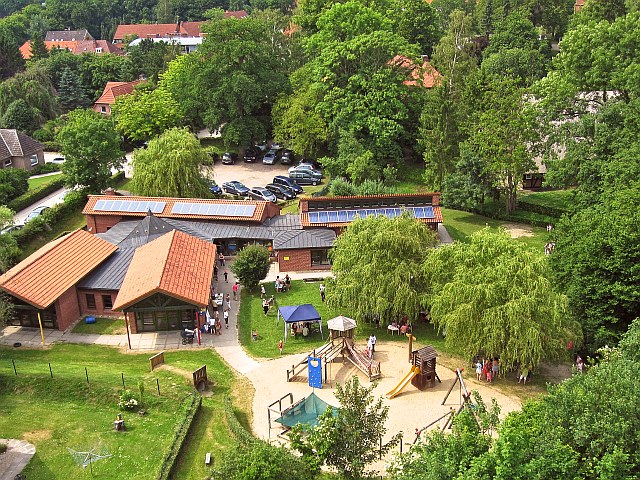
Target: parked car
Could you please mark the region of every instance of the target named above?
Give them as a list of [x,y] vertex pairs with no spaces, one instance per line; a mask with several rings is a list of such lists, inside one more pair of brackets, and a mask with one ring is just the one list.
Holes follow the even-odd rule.
[[255,162],[259,159],[260,151],[258,148],[253,147],[249,147],[245,149],[245,150],[243,158],[245,162],[247,162],[251,163]]
[[223,192],[221,187],[214,182],[215,181],[210,181],[209,185],[209,189],[212,194],[217,195],[222,195]]
[[273,141],[270,148],[275,150],[279,150],[282,149],[282,145],[278,143],[274,142]]
[[289,178],[293,179],[297,183],[302,185],[306,184],[317,185],[322,182],[322,174],[313,171],[308,169],[295,169],[289,172]]
[[249,192],[249,197],[259,201],[266,201],[276,203],[277,199],[275,195],[267,189],[262,187],[253,187]]
[[293,164],[295,157],[294,152],[290,150],[285,150],[282,154],[281,159],[281,163],[286,165],[289,164]]
[[272,165],[277,162],[278,154],[278,150],[274,149],[270,149],[264,156],[262,160],[262,164]]
[[19,224],[17,225],[12,225],[0,230],[0,235],[9,234],[17,231],[23,228],[24,225]]
[[261,141],[263,142],[257,142],[255,145],[255,147],[263,153],[267,151],[269,149],[268,145],[266,141]]
[[48,206],[41,205],[33,209],[25,219],[25,223],[26,223],[41,215],[47,210],[49,210]]
[[236,161],[238,157],[237,153],[227,152],[225,152],[222,156],[222,164],[235,164]]
[[52,159],[51,163],[58,164],[63,164],[65,161],[66,160],[64,156],[60,156]]
[[249,188],[245,186],[245,185],[238,181],[231,181],[223,183],[222,187],[225,193],[233,195],[242,196],[246,196],[249,192]]
[[297,194],[293,190],[286,186],[270,183],[265,186],[265,188],[274,194],[278,199],[287,200],[291,200],[296,198]]
[[289,188],[297,194],[303,193],[304,191],[302,187],[289,177],[281,175],[273,177],[273,184],[279,185],[283,185]]
[[311,170],[318,173],[323,174],[322,170],[320,170],[317,166],[317,164],[309,162],[301,162],[296,165],[297,166],[290,167],[288,171],[290,172],[295,169],[297,170],[300,169],[306,169]]

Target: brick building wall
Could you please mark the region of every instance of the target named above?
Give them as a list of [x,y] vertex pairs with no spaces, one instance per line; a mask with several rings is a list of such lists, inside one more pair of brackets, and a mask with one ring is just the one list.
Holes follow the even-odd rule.
[[56,314],[58,327],[59,330],[65,330],[77,320],[80,316],[80,312],[77,299],[76,289],[75,286],[69,289],[61,295],[55,303]]
[[89,232],[94,234],[99,233],[104,233],[112,227],[119,223],[124,218],[122,216],[114,215],[85,215],[87,224],[87,229]]
[[[85,289],[78,289],[78,303],[80,307],[80,312],[82,316],[86,315],[113,316],[120,316],[122,312],[115,312],[111,309],[103,296],[111,298],[111,306],[115,301],[118,291],[93,290]],[[95,308],[90,308],[88,304],[87,295],[93,295],[95,303]]]
[[282,250],[278,251],[278,263],[280,272],[300,271],[323,270],[330,270],[332,265],[312,266],[311,261],[311,249],[296,249],[294,250]]

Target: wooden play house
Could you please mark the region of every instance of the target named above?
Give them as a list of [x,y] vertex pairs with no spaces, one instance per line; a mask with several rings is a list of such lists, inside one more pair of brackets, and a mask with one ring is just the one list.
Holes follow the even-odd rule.
[[441,382],[436,372],[436,362],[437,354],[434,348],[431,345],[412,351],[412,362],[413,367],[416,367],[416,372],[419,371],[410,382],[418,389],[433,388],[436,381]]

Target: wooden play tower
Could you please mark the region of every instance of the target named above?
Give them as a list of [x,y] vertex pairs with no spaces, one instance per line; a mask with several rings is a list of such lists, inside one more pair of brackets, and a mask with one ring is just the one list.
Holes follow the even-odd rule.
[[437,354],[433,346],[428,345],[412,352],[412,364],[416,369],[419,369],[419,373],[416,374],[411,381],[412,385],[419,389],[431,388],[435,387],[435,381],[441,382],[436,372],[436,362]]

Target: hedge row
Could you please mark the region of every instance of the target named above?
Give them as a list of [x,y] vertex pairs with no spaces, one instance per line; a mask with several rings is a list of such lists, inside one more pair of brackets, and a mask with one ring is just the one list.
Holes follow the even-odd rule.
[[549,224],[553,224],[557,222],[558,218],[525,211],[517,211],[511,214],[506,214],[506,212],[500,210],[488,208],[487,208],[469,210],[473,213],[497,220],[527,224],[539,227],[545,227]]
[[247,445],[256,441],[257,439],[241,425],[233,411],[232,403],[230,397],[226,395],[224,402],[224,413],[227,424],[232,434],[240,445]]
[[557,208],[527,202],[525,199],[518,199],[518,209],[543,215],[549,217],[555,218],[557,222],[557,220],[561,218],[563,214],[568,213],[567,211]]
[[61,174],[60,177],[49,183],[29,191],[22,195],[10,201],[7,206],[15,212],[22,210],[36,203],[64,186],[64,178]]
[[174,434],[173,440],[163,461],[158,475],[156,480],[167,480],[170,478],[176,463],[177,457],[181,449],[185,439],[188,434],[201,404],[202,398],[200,395],[194,392],[185,402],[186,406],[183,417],[178,425]]
[[82,209],[86,203],[87,199],[87,195],[80,192],[70,192],[65,198],[63,202],[54,206],[47,210],[41,215],[26,223],[24,227],[13,234],[18,244],[18,246],[22,248],[33,239],[46,231],[50,231],[52,225]]

